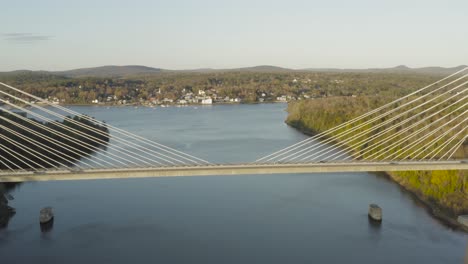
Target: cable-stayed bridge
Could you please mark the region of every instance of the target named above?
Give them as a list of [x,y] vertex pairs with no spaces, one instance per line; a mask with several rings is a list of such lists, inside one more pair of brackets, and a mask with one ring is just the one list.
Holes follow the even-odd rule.
[[0,83],[0,182],[95,179],[180,176],[293,173],[374,171],[443,170],[467,170],[468,164],[464,159],[467,142],[467,97],[465,93],[468,85],[468,67],[453,74],[335,127],[247,164],[215,164],[137,135],[52,103],[8,84]]

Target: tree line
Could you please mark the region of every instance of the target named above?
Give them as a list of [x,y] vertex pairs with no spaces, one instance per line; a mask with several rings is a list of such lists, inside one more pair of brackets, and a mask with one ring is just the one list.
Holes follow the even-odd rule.
[[247,103],[276,101],[279,96],[288,96],[288,100],[295,100],[313,98],[372,95],[386,96],[400,96],[437,79],[437,76],[396,73],[339,73],[317,72],[283,72],[277,73],[259,72],[233,72],[199,73],[162,73],[147,75],[138,75],[121,78],[107,78],[91,77],[71,78],[48,73],[34,72],[17,72],[0,74],[0,81],[10,84],[42,98],[49,98],[56,97],[64,104],[89,104],[93,100],[111,104],[121,100],[135,104],[154,99],[161,100],[165,98],[176,100],[191,92],[197,94],[199,90],[206,91],[208,95],[215,95],[219,98],[238,98]]

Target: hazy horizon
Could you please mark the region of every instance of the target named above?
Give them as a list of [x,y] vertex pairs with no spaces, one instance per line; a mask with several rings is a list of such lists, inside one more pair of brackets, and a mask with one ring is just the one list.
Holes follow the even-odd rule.
[[90,69],[102,67],[133,67],[131,66],[140,67],[146,67],[170,71],[182,71],[205,70],[230,70],[251,68],[260,67],[272,67],[283,68],[287,70],[293,70],[297,71],[304,70],[314,70],[312,69],[323,70],[329,69],[336,70],[361,70],[384,69],[390,69],[402,66],[408,67],[409,69],[428,68],[434,67],[447,68],[454,68],[464,66],[468,66],[464,64],[451,66],[446,67],[437,65],[431,65],[416,67],[411,67],[407,65],[402,64],[388,67],[383,67],[379,68],[375,67],[357,68],[319,67],[296,68],[292,68],[284,67],[276,65],[253,65],[240,67],[230,68],[212,68],[208,67],[180,69],[170,69],[161,67],[144,65],[134,65],[101,65],[85,67],[81,67],[65,69],[58,70],[42,69],[19,69],[0,71],[1,72],[29,71],[37,71],[56,72],[69,71],[83,69]]
[[198,69],[202,68],[225,69],[270,65],[292,69],[321,68],[359,69],[376,68],[388,68],[403,65],[413,68],[433,66],[454,67],[468,64],[468,35],[461,30],[468,20],[464,10],[468,10],[468,1],[382,1],[360,0],[352,2],[334,0],[328,1],[311,1],[293,0],[289,1],[243,0],[227,3],[211,0],[179,0],[168,2],[139,0],[129,3],[123,0],[109,1],[59,1],[45,0],[41,1],[10,1],[2,5],[0,40],[0,71],[27,70],[59,71],[108,65],[136,65],[175,70]]

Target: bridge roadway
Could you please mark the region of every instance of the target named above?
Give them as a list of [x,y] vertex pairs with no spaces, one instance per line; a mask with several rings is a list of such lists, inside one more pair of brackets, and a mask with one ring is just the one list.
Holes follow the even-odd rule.
[[408,161],[402,162],[351,162],[280,164],[236,164],[230,165],[226,164],[206,166],[165,167],[145,168],[105,169],[94,169],[74,171],[64,170],[51,170],[40,172],[27,171],[9,172],[4,171],[0,173],[0,182],[17,182],[40,181],[67,180],[119,179],[130,178],[166,177],[181,176],[239,175],[264,174],[318,173],[355,172],[403,171],[444,170],[468,170],[468,164],[466,160],[461,161],[435,161],[413,162]]

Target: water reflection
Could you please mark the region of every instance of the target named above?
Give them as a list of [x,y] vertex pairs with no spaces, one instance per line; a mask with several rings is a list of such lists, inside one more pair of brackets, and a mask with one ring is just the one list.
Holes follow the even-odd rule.
[[383,238],[383,234],[382,232],[383,228],[382,227],[382,222],[384,221],[376,221],[370,218],[370,216],[367,217],[368,221],[368,229],[369,239],[375,243],[379,242]]
[[51,220],[45,223],[41,223],[40,226],[41,232],[43,233],[47,233],[51,231],[52,231],[54,222],[54,218],[51,219]]
[[369,231],[373,233],[380,233],[382,226],[382,222],[384,221],[379,221],[373,220],[369,215],[368,218],[368,223]]

